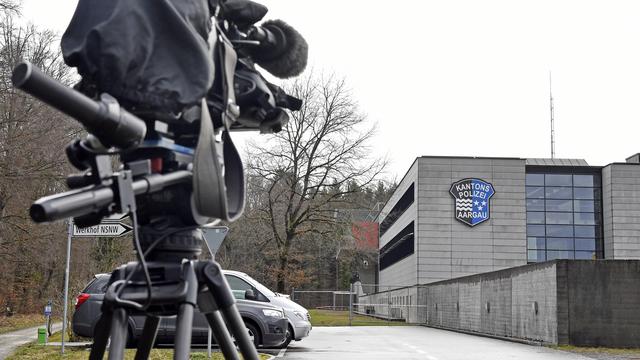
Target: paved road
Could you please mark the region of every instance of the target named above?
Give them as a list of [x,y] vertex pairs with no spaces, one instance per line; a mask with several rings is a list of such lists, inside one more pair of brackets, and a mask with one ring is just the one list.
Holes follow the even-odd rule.
[[575,354],[554,350],[539,346],[532,346],[424,327],[394,326],[396,327],[314,327],[309,337],[299,342],[292,343],[284,354],[280,354],[276,360],[371,359],[390,359],[457,360],[498,360],[507,359],[530,360],[588,360],[588,358]]
[[[0,335],[0,360],[4,359],[14,351],[18,346],[37,340],[37,331],[38,327],[43,327],[44,325],[36,327],[21,330]],[[62,326],[62,322],[58,323],[54,323],[52,326],[52,330],[53,332],[61,330]]]

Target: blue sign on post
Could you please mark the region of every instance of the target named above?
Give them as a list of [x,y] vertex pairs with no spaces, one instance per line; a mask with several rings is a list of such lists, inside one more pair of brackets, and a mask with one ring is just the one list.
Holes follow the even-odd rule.
[[52,309],[51,304],[50,306],[49,304],[45,306],[44,313],[45,316],[50,316],[52,311]]

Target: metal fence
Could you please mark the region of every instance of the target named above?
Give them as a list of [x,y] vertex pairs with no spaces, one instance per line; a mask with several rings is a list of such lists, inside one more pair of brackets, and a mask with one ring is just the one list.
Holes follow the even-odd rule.
[[304,307],[308,309],[329,309],[337,311],[348,311],[350,302],[349,298],[350,290],[299,290],[293,289],[291,295],[291,299]]
[[319,309],[348,312],[350,321],[357,315],[384,320],[389,322],[396,321],[401,321],[409,323],[426,323],[426,287],[416,286],[365,284],[358,283],[351,284],[349,290],[302,290],[294,289],[291,294],[291,299],[308,309]]
[[354,290],[353,305],[353,313],[371,316],[392,321],[403,321],[409,323],[422,323],[426,321],[426,287],[416,286],[387,285],[371,284],[357,284],[353,284]]

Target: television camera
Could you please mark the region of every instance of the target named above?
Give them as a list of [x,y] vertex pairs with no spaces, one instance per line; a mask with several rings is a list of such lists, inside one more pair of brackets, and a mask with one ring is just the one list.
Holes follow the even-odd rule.
[[[87,131],[87,136],[73,141],[65,150],[70,163],[83,173],[66,178],[70,191],[38,199],[30,208],[30,216],[38,223],[70,218],[80,227],[97,224],[105,217],[117,213],[130,215],[134,226],[134,244],[138,261],[119,266],[112,274],[102,307],[102,315],[96,327],[90,359],[102,359],[109,341],[109,359],[123,359],[127,337],[127,317],[132,314],[146,314],[143,335],[138,342],[136,359],[147,359],[153,346],[161,316],[177,316],[174,359],[188,359],[190,350],[192,318],[195,306],[204,314],[226,359],[239,359],[232,335],[245,360],[258,358],[235,305],[235,300],[217,262],[198,260],[204,239],[200,227],[217,219],[232,221],[241,216],[244,205],[244,176],[241,160],[229,134],[234,131],[255,130],[264,133],[279,132],[288,120],[287,110],[299,110],[302,102],[265,79],[256,69],[256,63],[277,77],[286,78],[299,75],[306,66],[307,44],[297,31],[279,19],[256,25],[267,13],[267,7],[249,0],[156,0],[149,2],[80,0],[70,24],[62,38],[62,51],[66,63],[77,68],[82,78],[73,90],[52,79],[28,62],[17,64],[12,77],[14,85],[79,121]],[[119,156],[121,166],[113,170],[112,156]]]

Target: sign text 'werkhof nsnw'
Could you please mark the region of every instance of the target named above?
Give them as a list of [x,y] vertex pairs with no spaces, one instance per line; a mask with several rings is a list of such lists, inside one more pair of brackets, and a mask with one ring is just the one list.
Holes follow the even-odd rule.
[[130,232],[132,229],[130,226],[119,222],[104,222],[97,225],[88,227],[81,228],[76,226],[74,226],[73,236],[78,237],[115,237],[122,236]]

